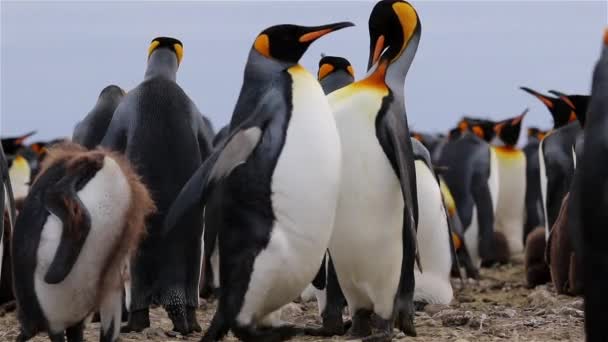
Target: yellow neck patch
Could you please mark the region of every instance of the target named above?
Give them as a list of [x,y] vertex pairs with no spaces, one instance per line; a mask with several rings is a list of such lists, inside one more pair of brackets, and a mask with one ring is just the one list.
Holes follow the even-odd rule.
[[334,70],[334,66],[330,64],[326,63],[325,63],[319,68],[318,75],[318,80],[322,80],[324,78]]
[[180,64],[183,57],[183,49],[182,45],[178,44],[174,44],[174,49],[177,56],[178,62],[178,64]]
[[348,65],[347,68],[348,73],[354,78],[355,76],[354,68],[350,65]]
[[403,36],[404,40],[403,45],[399,53],[391,62],[399,58],[407,46],[412,36],[417,25],[418,19],[417,14],[413,7],[409,4],[404,2],[395,2],[392,6],[395,13],[399,19],[403,32]]
[[155,40],[150,45],[148,49],[148,59],[152,53],[160,44],[160,42]]
[[255,50],[266,57],[271,58],[270,52],[269,50],[270,46],[269,39],[268,35],[264,34],[262,34],[255,39],[254,46]]

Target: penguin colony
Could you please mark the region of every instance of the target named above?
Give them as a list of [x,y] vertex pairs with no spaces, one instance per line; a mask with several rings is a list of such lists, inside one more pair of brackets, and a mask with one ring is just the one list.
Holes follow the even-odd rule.
[[[42,331],[53,341],[82,341],[86,322],[96,313],[101,323],[100,341],[117,341],[120,332],[139,332],[150,326],[149,306],[162,305],[173,323],[173,330],[185,335],[202,330],[195,316],[200,297],[218,301],[217,310],[201,341],[219,341],[230,331],[243,341],[280,341],[303,335],[323,336],[346,335],[372,341],[391,341],[395,328],[416,337],[415,312],[428,304],[449,304],[454,297],[450,277],[479,278],[479,268],[506,263],[523,254],[529,287],[553,281],[558,293],[585,296],[586,331],[589,341],[605,341],[608,300],[605,295],[608,251],[603,223],[608,219],[608,202],[601,191],[608,183],[605,133],[608,128],[608,30],[605,34],[601,56],[594,70],[591,95],[566,94],[552,89],[549,96],[522,85],[521,89],[540,100],[551,113],[554,124],[549,131],[529,127],[525,147],[517,147],[526,112],[497,121],[465,115],[446,135],[410,131],[403,85],[422,36],[422,20],[412,5],[402,0],[382,0],[374,5],[368,21],[370,41],[367,72],[358,79],[350,62],[341,56],[321,56],[316,77],[298,63],[315,40],[355,24],[343,22],[317,26],[277,25],[262,30],[254,39],[245,66],[243,83],[229,124],[217,132],[177,82],[177,74],[185,52],[181,40],[162,36],[151,40],[143,82],[128,92],[113,84],[102,90],[94,107],[75,125],[72,138],[24,144],[35,132],[3,139],[0,151],[0,207],[4,215],[0,229],[0,305],[15,300],[21,329],[17,341],[26,341]],[[298,326],[278,320],[281,308],[299,297],[304,300],[317,299],[322,327]]]

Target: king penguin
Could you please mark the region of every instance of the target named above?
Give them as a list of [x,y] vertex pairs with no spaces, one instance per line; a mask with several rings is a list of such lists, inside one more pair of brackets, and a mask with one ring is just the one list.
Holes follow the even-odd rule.
[[412,138],[413,151],[415,158],[416,177],[419,211],[419,218],[417,236],[420,252],[420,262],[424,271],[414,270],[415,276],[415,284],[414,301],[418,304],[449,304],[453,298],[453,291],[450,279],[452,264],[453,247],[451,242],[452,234],[448,220],[448,211],[445,206],[442,191],[437,177],[434,171],[429,152],[420,141]]
[[340,184],[341,151],[339,135],[327,100],[318,80],[297,63],[312,42],[329,33],[354,24],[345,22],[313,27],[280,25],[267,28],[258,35],[251,49],[245,69],[244,82],[230,122],[230,132],[187,183],[172,206],[167,218],[166,227],[169,232],[184,229],[171,228],[191,206],[205,206],[205,222],[214,222],[218,232],[220,294],[218,308],[202,341],[218,341],[230,330],[240,339],[251,341],[278,341],[306,331],[290,325],[273,326],[263,329],[272,313],[298,297],[318,272],[332,233]]
[[608,29],[606,29],[600,58],[595,65],[592,81],[591,97],[586,117],[585,132],[585,141],[581,158],[576,171],[575,181],[580,181],[579,186],[574,189],[575,198],[579,203],[579,208],[570,215],[576,215],[581,224],[579,232],[574,235],[574,243],[577,254],[581,252],[584,277],[585,317],[585,328],[587,341],[603,341],[608,339],[608,331],[606,327],[608,323],[608,298],[606,291],[608,280],[605,275],[608,274],[608,251],[606,247],[608,235],[604,225],[608,220],[608,202],[606,198],[604,189],[608,186],[608,161],[606,152],[607,138],[605,133],[608,126]]
[[381,320],[381,332],[379,338],[391,340],[395,319],[398,328],[409,335],[415,335],[413,298],[415,285],[414,265],[417,254],[416,245],[416,225],[418,213],[414,159],[404,104],[404,83],[407,72],[415,56],[421,33],[421,25],[415,8],[406,1],[384,0],[375,5],[369,18],[370,50],[368,66],[370,70],[365,78],[333,92],[328,96],[340,134],[342,149],[342,182],[334,230],[330,245],[330,252],[342,290],[347,300],[352,319],[351,336],[364,337],[371,334],[371,314],[375,313]]
[[545,220],[545,238],[548,239],[551,228],[555,222],[559,213],[563,199],[568,191],[574,172],[574,148],[577,137],[582,130],[576,116],[576,112],[571,108],[561,98],[553,98],[522,86],[521,89],[534,96],[546,106],[552,115],[554,123],[553,129],[546,135],[539,145],[540,180]]
[[64,342],[64,330],[70,342],[83,342],[84,321],[92,311],[99,309],[101,313],[101,325],[100,342],[117,342],[120,326],[122,310],[122,290],[125,282],[129,279],[128,260],[135,252],[145,230],[144,223],[145,217],[154,211],[154,204],[148,192],[124,156],[100,150],[88,151],[78,144],[70,143],[53,148],[45,160],[17,219],[12,244],[14,288],[18,306],[17,316],[22,330],[16,341],[27,341],[41,331],[48,331],[51,342]]
[[526,161],[524,152],[516,146],[519,139],[522,122],[529,109],[518,116],[498,122],[494,127],[496,134],[492,144],[496,154],[498,163],[499,187],[495,217],[495,231],[503,233],[507,240],[511,255],[523,253],[523,247],[526,181]]
[[25,140],[36,133],[36,131],[32,131],[17,137],[2,138],[1,143],[5,154],[7,158],[16,155],[19,150],[24,147]]
[[[334,265],[330,255],[328,252],[324,260],[321,265],[319,272],[307,289],[311,288],[316,296],[320,317],[321,315],[323,326],[323,333],[328,336],[344,334],[344,324],[342,318],[343,310],[347,303],[338,281]],[[344,87],[354,82],[355,75],[353,67],[348,60],[342,57],[332,56],[323,56],[319,62],[318,79],[326,95],[336,90]],[[306,289],[301,297],[306,300]]]
[[539,146],[546,133],[538,128],[534,127],[530,127],[527,131],[527,142],[523,149],[526,159],[526,219],[524,227],[524,242],[529,233],[536,228],[540,226],[544,226],[544,219],[543,207],[540,184],[540,173],[539,158],[538,154],[539,150]]
[[75,126],[72,137],[72,141],[81,145],[88,149],[96,147],[102,140],[111,121],[115,110],[125,94],[125,91],[116,85],[109,85],[102,90],[95,105],[82,121]]
[[140,331],[149,326],[149,305],[155,302],[163,305],[174,325],[173,329],[184,335],[201,329],[196,320],[196,309],[199,303],[198,288],[201,264],[202,213],[200,208],[194,208],[178,223],[184,228],[181,233],[161,236],[162,224],[169,207],[183,186],[210,153],[211,147],[204,134],[202,117],[196,106],[176,82],[176,75],[183,56],[183,45],[178,39],[159,37],[152,40],[148,52],[148,58],[144,81],[126,94],[116,109],[105,136],[100,145],[125,154],[136,167],[144,182],[151,192],[158,211],[147,220],[148,233],[132,263],[131,302],[129,322],[123,331]]

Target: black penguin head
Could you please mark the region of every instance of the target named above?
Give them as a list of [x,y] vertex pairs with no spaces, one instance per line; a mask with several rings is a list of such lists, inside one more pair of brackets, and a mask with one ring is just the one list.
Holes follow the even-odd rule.
[[106,87],[100,92],[100,93],[99,97],[110,96],[118,96],[122,97],[127,93],[123,89],[116,85],[110,85]]
[[168,49],[174,52],[176,56],[178,64],[179,65],[183,57],[183,44],[177,39],[169,37],[157,37],[152,40],[150,45],[148,49],[148,57],[149,59],[153,52],[162,49]]
[[273,26],[266,29],[259,34],[254,43],[253,47],[257,52],[266,57],[293,64],[297,64],[312,42],[327,34],[341,29],[347,27],[354,26],[354,24],[349,22],[340,22],[331,24],[311,27],[286,24]]
[[577,119],[581,124],[583,127],[585,123],[586,114],[590,96],[584,95],[567,95],[561,92],[553,90],[551,90],[548,92],[558,97],[565,103],[566,103],[575,114]]
[[368,70],[382,58],[390,63],[396,60],[404,51],[413,37],[420,34],[421,26],[417,12],[412,5],[405,1],[397,0],[382,0],[375,5],[372,11],[368,22],[370,38],[370,50],[368,62]]
[[527,135],[528,139],[533,138],[535,138],[539,140],[540,141],[545,137],[546,133],[547,132],[543,131],[536,127],[529,127],[527,131]]
[[459,138],[462,134],[463,132],[461,128],[459,127],[455,127],[448,132],[448,140],[455,140]]
[[520,87],[520,89],[534,96],[542,102],[549,110],[553,118],[554,124],[554,129],[561,127],[575,120],[576,120],[576,114],[562,99],[558,98],[554,98],[540,93],[527,87]]
[[474,134],[486,142],[490,142],[495,136],[494,127],[496,123],[490,120],[470,117],[465,116],[461,120],[458,126],[462,132],[468,131]]
[[20,149],[24,147],[24,143],[27,138],[35,134],[37,131],[32,131],[17,137],[6,138],[2,138],[1,141],[2,147],[4,152],[7,156],[16,154]]
[[509,147],[513,147],[517,144],[521,130],[521,126],[523,119],[529,110],[527,108],[523,113],[518,116],[504,120],[498,123],[494,126],[494,130],[496,134],[499,138],[505,145]]
[[319,62],[318,80],[321,80],[330,74],[334,72],[342,70],[347,73],[354,78],[354,70],[352,66],[348,60],[344,58],[335,56],[323,56]]

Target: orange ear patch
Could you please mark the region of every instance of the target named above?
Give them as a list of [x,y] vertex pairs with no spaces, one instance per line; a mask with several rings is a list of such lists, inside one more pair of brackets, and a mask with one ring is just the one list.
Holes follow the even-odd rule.
[[269,39],[268,35],[264,34],[262,34],[257,37],[254,43],[254,46],[255,50],[266,57],[271,58],[270,51],[270,46]]
[[603,36],[604,45],[608,46],[608,28],[606,28],[604,32],[604,38]]
[[572,111],[571,110],[568,122],[572,122],[576,120],[577,120],[576,112]]
[[318,75],[318,80],[322,80],[324,78],[329,74],[335,69],[333,65],[326,63],[325,63],[319,68]]
[[379,59],[383,49],[384,49],[384,41],[385,39],[383,35],[381,35],[376,42],[376,44],[374,50],[372,61],[372,65],[376,64]]
[[350,65],[348,65],[347,67],[347,71],[354,79],[355,75],[354,68]]
[[458,126],[458,127],[461,132],[465,132],[468,128],[468,125],[466,121],[461,121]]
[[540,140],[542,140],[545,136],[546,134],[543,132],[538,132],[537,134],[537,138]]
[[473,133],[477,136],[482,139],[484,139],[485,133],[484,135],[483,129],[479,126],[474,126],[472,129]]
[[323,29],[321,30],[307,33],[303,35],[299,38],[299,42],[304,43],[313,41],[328,33],[329,33],[333,30],[331,29]]

